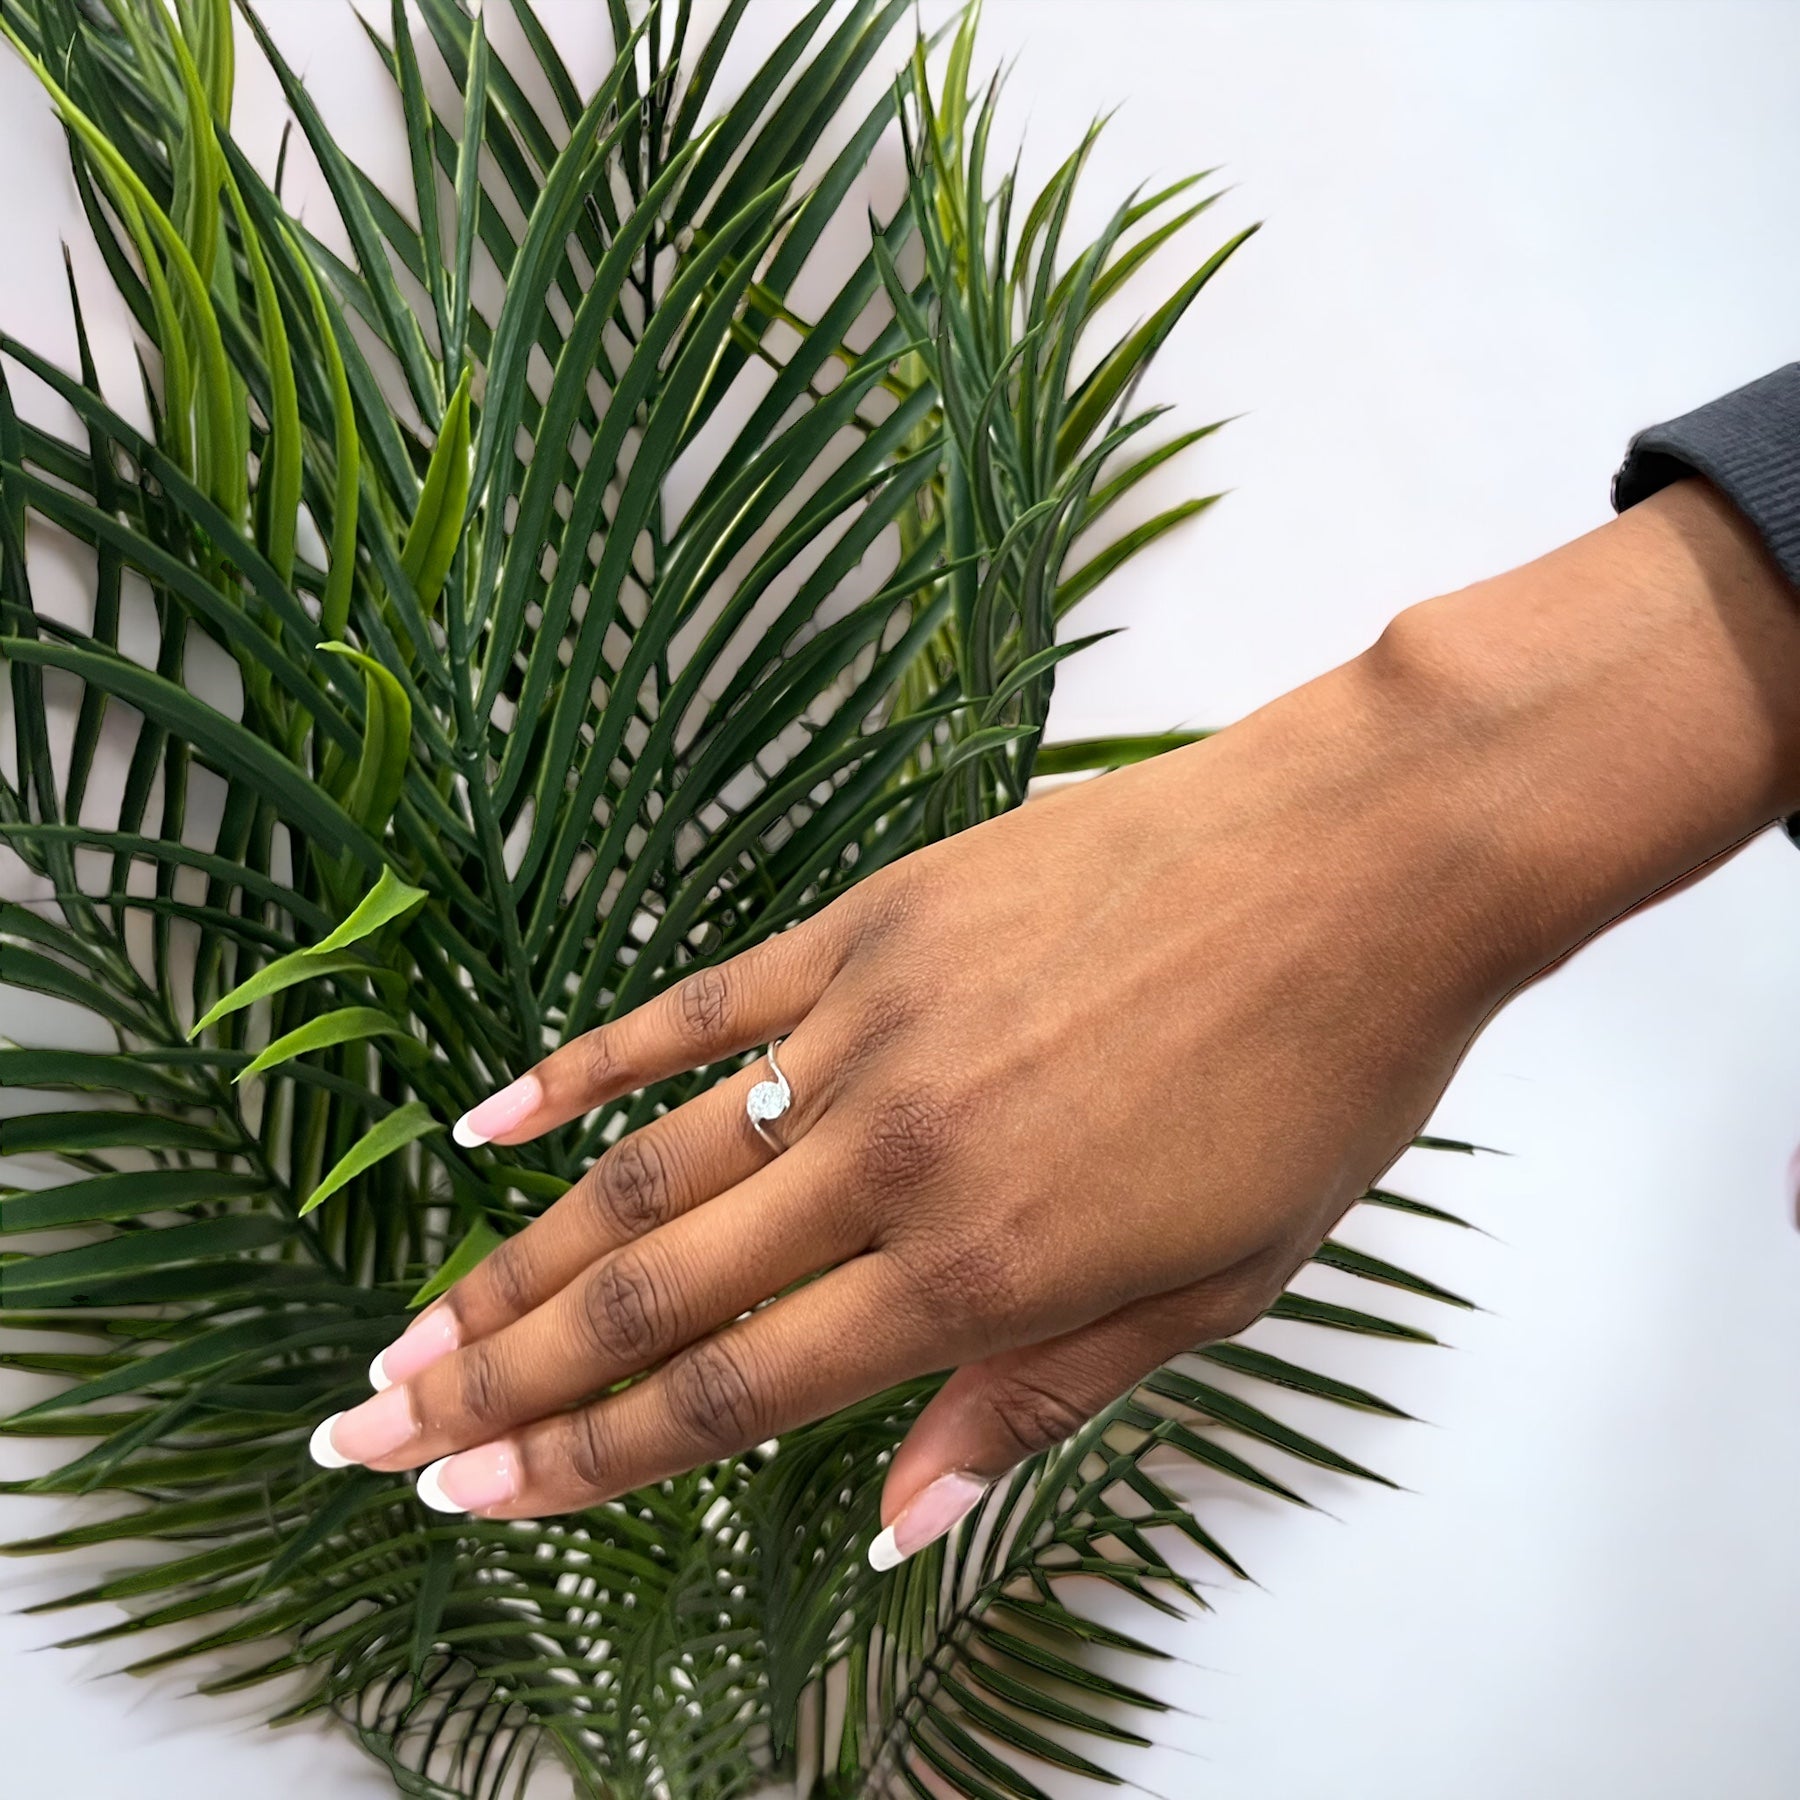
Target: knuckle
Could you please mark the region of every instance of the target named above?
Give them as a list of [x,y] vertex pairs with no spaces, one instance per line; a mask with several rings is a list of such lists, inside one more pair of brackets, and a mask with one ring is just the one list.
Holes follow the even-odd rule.
[[892,936],[916,916],[924,899],[925,881],[915,858],[907,858],[890,865],[868,879],[858,890],[858,911],[855,934],[858,945],[871,944]]
[[716,1337],[699,1344],[669,1365],[667,1376],[669,1406],[677,1424],[693,1444],[712,1457],[726,1456],[767,1435],[762,1428],[763,1407],[735,1346]]
[[460,1415],[481,1428],[503,1421],[508,1383],[502,1362],[491,1341],[484,1340],[469,1347],[457,1358],[457,1403]]
[[732,1013],[732,983],[723,967],[711,966],[700,970],[684,979],[674,990],[676,1016],[683,1032],[692,1043],[705,1046],[728,1034]]
[[643,1236],[672,1217],[671,1186],[667,1159],[652,1135],[639,1131],[624,1138],[601,1158],[594,1171],[588,1194],[612,1232],[627,1239]]
[[660,1284],[654,1280],[638,1256],[615,1255],[606,1259],[589,1277],[583,1297],[583,1314],[594,1346],[604,1359],[622,1358],[639,1364],[652,1357],[667,1340],[671,1322]]
[[620,1465],[614,1450],[606,1421],[606,1407],[592,1406],[570,1415],[563,1434],[562,1457],[569,1475],[580,1490],[595,1495],[609,1492],[616,1484],[616,1474]]
[[919,1019],[922,1007],[920,992],[915,984],[887,979],[873,986],[860,1008],[857,1060],[863,1061],[902,1038]]
[[610,1086],[621,1072],[617,1036],[610,1026],[601,1026],[582,1035],[568,1047],[578,1054],[578,1075],[584,1090],[593,1091]]
[[920,1088],[901,1093],[877,1107],[865,1125],[860,1151],[861,1175],[872,1186],[919,1187],[934,1174],[958,1141],[962,1124],[959,1107],[940,1092]]
[[516,1318],[531,1308],[535,1295],[535,1284],[531,1270],[531,1252],[527,1245],[528,1234],[521,1234],[507,1239],[493,1250],[476,1272],[487,1287],[493,1303],[505,1318]]
[[1062,1393],[1021,1374],[1011,1374],[998,1381],[990,1392],[989,1403],[993,1416],[1022,1459],[1062,1443],[1081,1429],[1091,1416],[1088,1410]]

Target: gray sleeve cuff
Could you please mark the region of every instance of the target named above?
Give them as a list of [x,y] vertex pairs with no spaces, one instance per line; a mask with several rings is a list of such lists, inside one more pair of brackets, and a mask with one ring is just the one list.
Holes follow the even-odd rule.
[[[1613,483],[1613,504],[1619,512],[1692,472],[1703,476],[1725,495],[1750,522],[1791,584],[1800,590],[1800,363],[1790,364],[1675,420],[1648,428],[1634,438]],[[1800,845],[1800,814],[1783,821],[1788,837]]]
[[1634,438],[1613,483],[1613,505],[1620,512],[1692,472],[1705,477],[1743,512],[1791,583],[1800,589],[1800,362],[1779,369],[1677,419],[1645,429]]

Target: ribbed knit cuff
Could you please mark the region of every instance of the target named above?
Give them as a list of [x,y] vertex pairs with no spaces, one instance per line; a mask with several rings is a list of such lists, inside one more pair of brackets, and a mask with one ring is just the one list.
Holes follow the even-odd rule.
[[[1691,472],[1704,476],[1742,511],[1790,582],[1800,589],[1800,363],[1790,364],[1673,421],[1651,427],[1635,436],[1613,483],[1613,505],[1620,512]],[[1800,814],[1783,821],[1788,837],[1800,846]]]
[[1613,483],[1613,505],[1620,512],[1692,472],[1705,477],[1745,514],[1790,582],[1800,589],[1800,362],[1783,367],[1677,419],[1648,428],[1634,438]]

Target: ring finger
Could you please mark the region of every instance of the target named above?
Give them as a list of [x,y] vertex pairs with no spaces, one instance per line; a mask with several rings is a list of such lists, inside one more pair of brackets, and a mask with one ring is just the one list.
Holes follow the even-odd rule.
[[[369,1375],[378,1390],[416,1377],[446,1354],[488,1337],[547,1302],[595,1262],[729,1190],[769,1163],[773,1152],[756,1134],[746,1113],[746,1097],[769,1076],[766,1058],[627,1135],[606,1151],[574,1186],[526,1229],[503,1242],[376,1358]],[[843,1057],[821,1052],[817,1014],[782,1045],[781,1058],[793,1091],[790,1108],[774,1125],[785,1141],[796,1142],[820,1121],[834,1096],[843,1068]]]

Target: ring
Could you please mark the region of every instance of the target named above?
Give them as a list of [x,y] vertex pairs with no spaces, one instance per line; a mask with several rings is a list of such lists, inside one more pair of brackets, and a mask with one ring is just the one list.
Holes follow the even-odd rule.
[[786,1147],[768,1128],[769,1123],[787,1113],[792,1101],[792,1090],[778,1063],[776,1053],[784,1039],[778,1038],[769,1044],[765,1053],[774,1079],[757,1082],[746,1095],[746,1112],[752,1126],[764,1143],[779,1154]]

